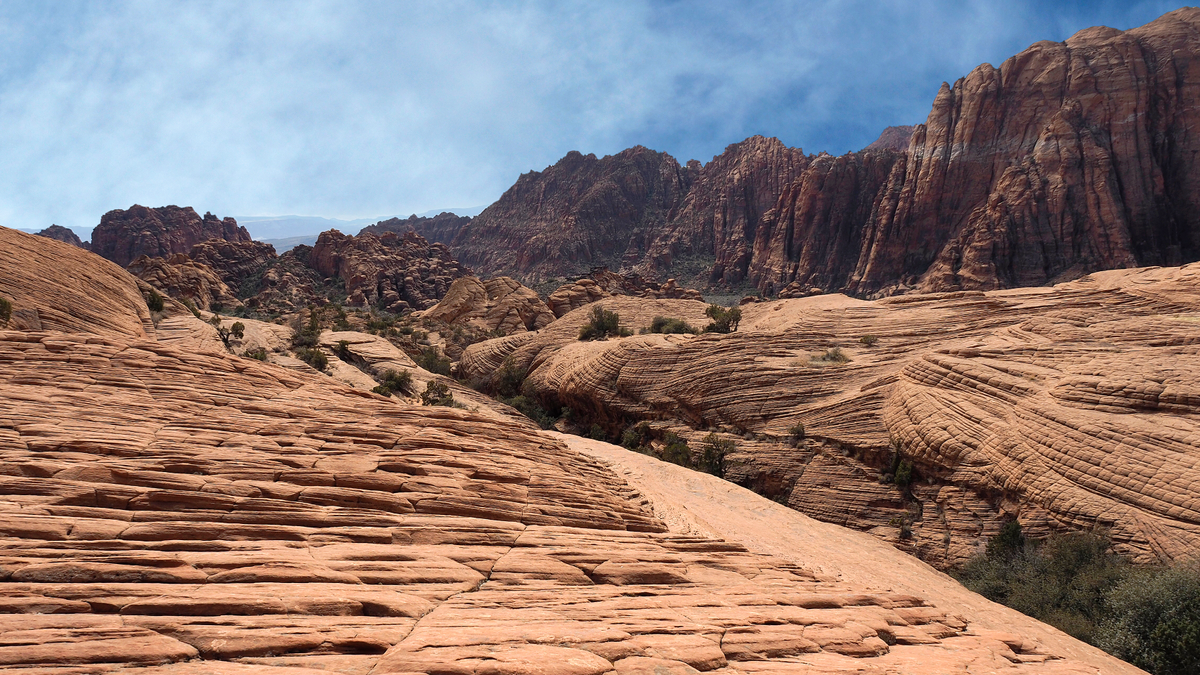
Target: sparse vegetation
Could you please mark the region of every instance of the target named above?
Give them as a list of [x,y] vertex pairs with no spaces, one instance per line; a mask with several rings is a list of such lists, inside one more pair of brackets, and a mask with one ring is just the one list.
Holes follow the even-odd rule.
[[872,334],[868,334],[863,336],[859,338],[859,343],[867,347],[871,347],[875,346],[878,342],[878,337]]
[[180,301],[197,319],[202,319],[202,317],[199,310],[193,301],[187,298],[181,298]]
[[146,299],[148,309],[152,312],[163,312],[165,307],[165,301],[162,295],[155,290],[151,289]]
[[445,383],[435,380],[430,380],[420,398],[423,405],[430,406],[439,406],[458,407],[449,388]]
[[526,369],[519,367],[511,355],[506,357],[497,371],[494,382],[494,389],[497,396],[505,398],[517,397],[521,392],[527,373]]
[[344,361],[349,361],[353,355],[350,349],[350,344],[348,340],[339,340],[333,348],[333,351],[338,358]]
[[323,372],[327,369],[329,364],[327,356],[320,349],[311,347],[304,347],[296,350],[296,356],[298,358],[317,370]]
[[953,574],[970,589],[1060,629],[1156,675],[1182,675],[1200,672],[1200,572],[1193,568],[1134,567],[1127,559],[1110,551],[1110,542],[1105,533],[1078,533],[1053,536],[1042,542],[1027,541],[1018,522],[1012,521],[990,540],[985,553],[974,558]]
[[393,370],[388,370],[383,376],[381,384],[372,389],[373,392],[384,396],[390,396],[394,394],[399,394],[408,395],[413,393],[413,382],[411,373],[407,370],[398,372]]
[[794,447],[798,447],[802,441],[806,438],[806,431],[804,425],[801,423],[796,423],[788,429],[790,444]]
[[298,314],[293,320],[291,325],[293,333],[292,338],[292,344],[293,348],[314,348],[318,344],[321,330],[318,314],[315,308],[310,308],[308,323],[304,323]]
[[894,474],[894,483],[903,490],[908,488],[913,483],[913,465],[908,459],[900,459],[896,466]]
[[429,372],[445,376],[449,376],[451,372],[451,361],[440,354],[438,350],[431,346],[424,349],[416,360],[418,366]]
[[609,337],[625,337],[633,334],[631,330],[620,326],[620,316],[615,312],[609,311],[597,306],[592,307],[590,320],[580,330],[578,339],[582,341],[605,339]]
[[510,397],[501,396],[496,399],[501,403],[511,406],[536,423],[543,429],[552,429],[562,416],[555,417],[533,398],[525,395],[518,395]]
[[826,350],[824,353],[812,358],[811,361],[825,364],[833,363],[840,364],[849,362],[851,359],[838,347],[834,347]]
[[698,334],[700,330],[692,326],[682,319],[661,316],[657,316],[652,319],[651,325],[647,328],[642,330],[643,333],[682,334]]
[[713,320],[704,330],[704,332],[719,333],[728,333],[736,331],[740,322],[741,316],[741,310],[737,307],[728,308],[713,304],[706,309],[706,315]]
[[710,433],[702,440],[701,453],[698,469],[705,472],[718,477],[724,477],[726,466],[726,456],[737,449],[736,443],[728,439],[723,439],[715,433]]
[[0,297],[0,327],[6,327],[12,315],[12,305],[11,301],[3,297]]
[[245,325],[241,322],[234,322],[230,327],[225,327],[219,314],[210,318],[209,322],[215,329],[226,349],[230,349],[232,340],[235,339],[240,340],[244,337]]
[[259,347],[257,348],[244,351],[242,355],[243,357],[266,362],[268,355],[265,348]]

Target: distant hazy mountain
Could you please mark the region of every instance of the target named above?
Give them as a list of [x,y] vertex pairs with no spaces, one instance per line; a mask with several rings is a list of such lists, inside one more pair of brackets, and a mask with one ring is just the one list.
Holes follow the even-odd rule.
[[[285,215],[281,216],[234,216],[238,223],[246,227],[255,239],[265,241],[274,245],[279,253],[301,244],[313,245],[319,233],[331,229],[337,229],[345,233],[357,233],[362,228],[393,217],[387,216],[346,220],[316,216]],[[449,212],[461,216],[474,216],[482,212],[485,206],[436,209],[415,215],[422,217],[432,217],[444,212]]]

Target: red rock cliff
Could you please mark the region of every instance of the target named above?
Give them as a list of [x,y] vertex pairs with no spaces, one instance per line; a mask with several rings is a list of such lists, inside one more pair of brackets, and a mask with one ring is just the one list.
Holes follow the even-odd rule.
[[104,214],[99,225],[92,232],[91,251],[124,266],[143,254],[152,257],[166,257],[176,253],[188,253],[195,244],[212,239],[222,239],[232,241],[252,241],[249,232],[232,218],[220,219],[208,212],[201,218],[192,207],[169,206],[150,208],[135,204],[127,210],[114,210]]

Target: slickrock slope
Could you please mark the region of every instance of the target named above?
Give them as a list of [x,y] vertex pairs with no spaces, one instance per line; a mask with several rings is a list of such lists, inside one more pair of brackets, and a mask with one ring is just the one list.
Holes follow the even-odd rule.
[[308,266],[329,277],[339,277],[344,280],[349,306],[363,306],[380,304],[390,312],[430,308],[445,294],[453,280],[471,273],[451,257],[446,247],[440,244],[431,244],[418,234],[411,232],[400,235],[388,232],[380,236],[365,234],[355,237],[331,230],[321,234],[307,259]]
[[86,250],[90,250],[90,244],[83,242],[73,230],[65,227],[52,224],[51,226],[37,233],[38,236],[42,236],[73,245]]
[[381,235],[388,232],[392,232],[401,235],[410,231],[419,234],[431,243],[451,244],[458,232],[470,222],[471,218],[467,216],[461,216],[448,212],[443,212],[431,218],[413,215],[406,219],[392,218],[363,228],[358,234],[370,234]]
[[93,231],[90,250],[125,267],[142,255],[164,258],[177,253],[187,254],[195,244],[212,239],[223,239],[233,241],[252,241],[248,231],[232,218],[220,219],[208,212],[202,219],[192,207],[170,206],[151,208],[135,205],[126,210],[117,209],[104,214],[99,225]]
[[11,329],[51,330],[74,333],[87,332],[103,332],[143,338],[153,329],[148,307],[135,279],[118,266],[71,245],[6,228],[0,226],[0,295],[12,301],[13,310],[9,325]]
[[[902,590],[885,580],[814,571],[763,548],[664,522],[667,506],[649,499],[609,466],[524,423],[513,423],[454,409],[408,406],[310,375],[200,347],[177,348],[145,337],[98,329],[91,333],[0,330],[0,666],[36,673],[249,673],[306,675],[319,672],[598,675],[606,673],[824,673],[849,669],[879,673],[1136,673],[1076,643],[1057,642],[1051,630],[1007,615],[964,617],[962,598]],[[58,278],[52,270],[3,260],[0,270],[28,286],[27,272],[45,272],[44,285]],[[71,247],[22,234],[11,237],[34,257]],[[880,560],[909,568],[917,563],[884,545],[856,540]],[[836,547],[834,534],[776,543],[776,547]],[[91,258],[120,287],[137,287],[123,270]],[[119,296],[98,298],[110,312],[127,314]]]
[[1186,7],[1135,30],[1088,28],[1062,43],[1039,42],[996,67],[986,63],[938,93],[925,124],[887,134],[863,151],[838,157],[808,156],[775,140],[755,137],[734,145],[707,164],[679,165],[673,158],[639,147],[599,160],[574,153],[542,172],[526,174],[496,203],[460,231],[451,250],[484,274],[506,273],[526,282],[579,274],[597,263],[679,278],[689,283],[748,283],[771,295],[792,284],[875,297],[907,291],[983,290],[1053,283],[1103,269],[1176,264],[1200,260],[1200,135],[1196,134],[1200,76],[1200,9]]
[[619,274],[602,267],[595,269],[587,276],[561,286],[549,295],[546,304],[556,317],[560,317],[573,310],[602,298],[614,295],[629,295],[638,297],[658,299],[686,299],[700,301],[704,300],[699,291],[679,286],[675,279],[670,279],[661,284],[646,280],[636,273],[626,274]]
[[[727,477],[822,520],[868,530],[940,567],[965,561],[1008,518],[1018,518],[1033,535],[1100,526],[1109,528],[1119,549],[1145,562],[1191,559],[1200,549],[1200,433],[1191,408],[1200,386],[1200,353],[1194,348],[1194,325],[1200,318],[1200,264],[1185,267],[1105,272],[1052,288],[905,296],[872,302],[831,295],[747,305],[739,332],[725,336],[642,335],[594,343],[575,340],[589,310],[576,310],[537,334],[492,340],[469,347],[457,367],[468,378],[486,377],[509,356],[530,373],[526,383],[546,401],[572,407],[581,418],[606,425],[613,438],[632,421],[647,420],[690,437],[694,448],[710,429],[724,428],[741,448],[727,460]],[[674,316],[703,326],[703,304],[614,297],[599,301],[633,330],[645,326],[654,315]],[[907,491],[886,481],[899,458],[912,462],[919,478]],[[809,438],[794,449],[785,440],[791,425],[803,423]],[[848,364],[821,359],[833,346],[844,350]],[[879,342],[869,348],[858,340],[873,335]],[[904,525],[911,527],[912,539],[899,538]]]
[[167,259],[141,256],[126,268],[129,272],[154,287],[167,296],[179,299],[185,298],[195,303],[201,309],[210,311],[215,305],[230,309],[241,305],[234,292],[222,280],[215,270],[182,254],[176,254]]
[[454,325],[471,325],[486,331],[501,331],[506,334],[543,328],[557,318],[535,292],[508,277],[499,277],[483,281],[473,275],[456,279],[438,304],[422,313],[421,317]]

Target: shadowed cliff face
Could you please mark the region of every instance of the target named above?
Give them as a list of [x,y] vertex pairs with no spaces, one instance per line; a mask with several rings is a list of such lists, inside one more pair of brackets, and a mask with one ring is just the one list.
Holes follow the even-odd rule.
[[165,258],[178,253],[187,254],[195,244],[212,239],[235,241],[252,241],[249,232],[232,218],[220,219],[208,212],[202,219],[192,207],[170,206],[151,208],[135,205],[126,210],[117,209],[104,214],[99,225],[93,229],[91,251],[124,267],[142,255]]
[[709,164],[680,166],[671,157],[638,147],[601,160],[573,153],[543,172],[527,174],[495,204],[458,233],[451,250],[484,274],[505,272],[526,281],[579,273],[598,263],[728,285],[748,281],[766,293],[776,292],[794,281],[869,297],[907,291],[980,290],[1051,283],[1102,269],[1189,262],[1200,259],[1200,172],[1197,168],[1196,104],[1200,93],[1200,9],[1181,9],[1138,29],[1123,31],[1100,27],[1082,31],[1064,43],[1040,42],[996,67],[986,63],[938,93],[926,123],[915,127],[906,145],[893,138],[841,157],[808,156],[773,139],[755,137],[731,146]]

